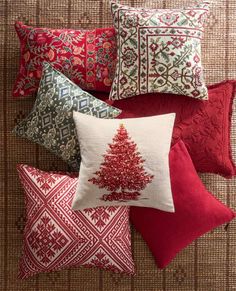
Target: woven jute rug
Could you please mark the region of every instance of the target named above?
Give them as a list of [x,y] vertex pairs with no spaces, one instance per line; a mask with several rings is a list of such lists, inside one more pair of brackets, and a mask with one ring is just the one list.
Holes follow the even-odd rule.
[[[21,253],[23,228],[25,223],[24,206],[24,198],[15,169],[17,163],[26,163],[44,170],[67,170],[66,165],[57,158],[42,148],[12,135],[11,131],[15,124],[25,117],[29,113],[34,101],[33,97],[20,101],[11,99],[11,90],[17,72],[19,61],[19,44],[13,26],[15,20],[20,20],[27,24],[59,28],[87,28],[111,26],[109,0],[0,0],[0,149],[0,290],[17,291],[55,291],[74,290],[78,291],[115,290],[147,291],[156,290],[184,290],[223,291],[236,290],[236,221],[232,222],[226,231],[222,226],[200,238],[179,254],[175,260],[163,271],[158,270],[148,249],[139,234],[132,230],[133,251],[136,264],[137,275],[133,277],[121,276],[97,270],[81,268],[74,270],[67,270],[49,274],[42,274],[23,281],[17,280],[18,260]],[[208,84],[218,82],[222,80],[236,78],[236,0],[214,0],[212,6],[211,14],[206,30],[202,48],[206,79]],[[206,186],[223,202],[236,210],[236,179],[226,180],[216,175],[202,175],[201,177]],[[135,6],[142,6],[159,8],[178,7],[191,4],[188,0],[165,0],[161,1],[149,0],[132,0],[121,2]],[[232,143],[234,159],[236,156],[236,116],[234,112],[232,131]]]

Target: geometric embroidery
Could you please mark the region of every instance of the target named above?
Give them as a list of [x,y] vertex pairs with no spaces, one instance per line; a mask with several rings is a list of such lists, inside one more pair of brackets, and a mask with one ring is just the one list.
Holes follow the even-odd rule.
[[46,85],[47,84],[51,82],[53,77],[53,73],[48,73],[47,75],[46,73],[45,80]]
[[80,266],[91,267],[97,267],[115,272],[133,274],[134,272],[134,264],[132,259],[129,220],[129,207],[99,207],[82,211],[72,211],[71,206],[72,200],[76,189],[78,178],[73,174],[67,175],[56,173],[47,173],[26,165],[19,165],[18,170],[21,182],[24,188],[26,197],[26,211],[27,215],[24,236],[23,254],[20,261],[20,267],[19,278],[25,278],[41,272],[48,272],[70,267],[76,267]]
[[101,110],[103,111],[99,111],[99,118],[106,118],[107,114],[107,111],[105,110]]
[[111,6],[114,25],[117,33],[118,53],[118,62],[110,96],[112,100],[120,99],[142,94],[158,92],[184,95],[204,100],[208,97],[203,75],[203,70],[201,62],[201,41],[204,29],[204,23],[208,15],[209,9],[209,4],[206,0],[198,5],[192,7],[180,9],[154,9],[132,8],[112,1]]
[[65,236],[65,232],[63,233],[57,230],[58,228],[55,223],[50,216],[45,212],[40,219],[39,219],[27,238],[28,245],[34,252],[38,259],[42,264],[46,266],[53,261],[54,257],[58,256],[65,248],[69,241],[69,239]]
[[99,231],[103,231],[105,226],[106,226],[107,221],[109,221],[114,215],[116,211],[116,207],[111,206],[109,207],[104,207],[88,208],[83,211],[86,215],[86,217],[90,218],[93,222],[96,227],[97,227]]
[[42,77],[39,87],[37,96],[33,110],[27,117],[18,124],[16,126],[13,131],[19,136],[24,137],[45,147],[68,163],[72,167],[76,170],[79,170],[80,164],[80,151],[72,115],[73,110],[77,111],[100,118],[116,118],[121,112],[121,111],[94,97],[81,89],[60,72],[56,70],[48,63],[44,63]]
[[70,133],[69,126],[67,126],[60,128],[61,139],[62,138],[63,138],[67,137]]
[[79,100],[79,105],[82,110],[86,105],[87,107],[88,101],[88,99],[84,99],[80,101]]
[[51,113],[47,114],[43,116],[42,117],[42,126],[45,127],[51,123]]
[[58,99],[63,98],[64,98],[68,96],[69,94],[69,89],[71,88],[67,87],[63,87],[65,88],[60,88],[58,97],[60,98]]

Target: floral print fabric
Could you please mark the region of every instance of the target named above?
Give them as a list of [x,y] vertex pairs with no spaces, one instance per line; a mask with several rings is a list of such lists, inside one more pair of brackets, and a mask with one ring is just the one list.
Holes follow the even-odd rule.
[[158,92],[180,94],[204,100],[208,98],[207,89],[204,83],[203,72],[201,61],[201,41],[203,34],[203,26],[208,15],[209,9],[209,3],[205,1],[195,7],[180,9],[153,9],[131,8],[111,1],[111,7],[114,25],[117,33],[118,55],[118,61],[110,95],[110,99],[115,100],[129,97],[146,93]]
[[100,28],[92,30],[53,29],[45,28],[36,28],[22,24],[21,22],[16,22],[15,27],[17,33],[20,40],[21,48],[21,53],[20,68],[13,90],[13,97],[30,95],[37,90],[42,72],[42,62],[46,61],[52,64],[54,68],[60,71],[83,89],[109,92],[113,78],[115,69],[117,52],[115,36],[115,32],[113,28]]
[[19,136],[24,137],[45,147],[60,157],[72,167],[77,170],[79,169],[80,161],[80,154],[78,141],[72,115],[73,110],[79,111],[88,115],[92,115],[101,118],[114,118],[120,114],[120,110],[108,105],[104,102],[94,97],[77,86],[61,73],[52,68],[52,66],[45,62],[43,73],[34,107],[28,117],[15,127],[14,132]]

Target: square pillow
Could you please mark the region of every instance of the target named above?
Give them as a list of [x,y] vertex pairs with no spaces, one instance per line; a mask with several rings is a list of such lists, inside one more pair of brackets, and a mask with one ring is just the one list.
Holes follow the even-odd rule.
[[115,32],[113,28],[99,28],[91,30],[58,29],[42,28],[36,28],[25,25],[20,22],[16,22],[15,28],[20,41],[20,47],[21,55],[19,72],[13,90],[13,97],[21,97],[29,95],[33,93],[37,90],[42,72],[42,63],[45,61],[50,62],[54,68],[65,74],[74,82],[84,89],[91,90],[95,90],[109,92],[114,75],[115,70],[117,53]]
[[171,184],[175,208],[175,213],[169,213],[154,209],[150,209],[138,207],[131,207],[130,214],[131,221],[147,243],[152,253],[159,268],[163,268],[169,264],[179,252],[197,238],[220,225],[230,221],[235,217],[235,213],[214,197],[205,187],[198,176],[184,143],[180,141],[170,149],[170,168]]
[[111,8],[114,26],[117,34],[118,59],[115,76],[110,95],[110,99],[115,100],[146,93],[158,92],[180,94],[203,100],[208,99],[207,89],[204,82],[203,69],[201,62],[201,41],[203,34],[204,24],[209,12],[209,5],[208,1],[203,1],[199,4],[195,6],[181,9],[153,9],[133,8],[111,1]]
[[78,178],[73,175],[69,175],[58,173],[44,172],[32,167],[25,165],[19,165],[18,170],[20,179],[25,192],[26,212],[26,224],[24,232],[23,251],[20,261],[20,265],[19,278],[23,279],[42,272],[49,272],[71,267],[77,267],[81,266],[90,267],[98,267],[105,270],[109,270],[118,273],[134,274],[134,263],[132,259],[129,220],[129,207],[101,207],[85,210],[87,211],[71,211],[71,202],[75,191]]
[[80,159],[79,147],[75,127],[73,120],[72,111],[75,110],[82,112],[89,115],[93,115],[100,118],[113,118],[119,115],[121,111],[108,105],[104,102],[99,100],[81,89],[61,73],[45,62],[43,72],[36,100],[33,108],[30,114],[14,128],[14,132],[20,136],[26,138],[43,146],[60,157],[72,167],[77,170],[79,169]]
[[[182,139],[188,149],[190,155],[197,171],[203,173],[205,172],[219,174],[227,178],[230,178],[236,175],[236,167],[231,154],[230,129],[231,131],[231,118],[233,107],[233,102],[236,90],[236,81],[226,81],[221,83],[212,85],[208,87],[209,98],[208,102],[191,99],[185,96],[168,94],[156,93],[141,95],[131,98],[116,101],[111,104],[122,110],[121,118],[150,116],[160,114],[166,114],[175,111],[176,115],[172,141],[173,144]],[[103,93],[104,101],[109,96]]]
[[76,210],[98,206],[120,205],[131,205],[157,208],[167,211],[174,212],[174,207],[172,197],[169,174],[169,163],[168,158],[175,114],[170,114],[159,116],[131,119],[120,119],[104,120],[82,114],[74,111],[73,115],[77,131],[81,153],[81,164],[77,190],[71,207]]

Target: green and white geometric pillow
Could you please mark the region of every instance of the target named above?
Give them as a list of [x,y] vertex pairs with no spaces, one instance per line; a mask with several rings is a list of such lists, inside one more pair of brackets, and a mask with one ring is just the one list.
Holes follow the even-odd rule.
[[208,93],[204,82],[203,73],[203,68],[201,62],[201,40],[203,36],[204,25],[209,13],[209,1],[204,1],[195,6],[181,9],[153,9],[133,8],[111,1],[111,8],[114,26],[117,34],[118,58],[115,77],[113,81],[110,99],[114,100],[126,98],[137,95],[156,92],[169,93],[184,95],[203,100],[208,100]]
[[73,168],[77,170],[79,169],[80,161],[80,155],[79,146],[72,113],[74,111],[78,111],[85,114],[95,116],[99,118],[116,118],[121,112],[121,110],[117,109],[94,97],[90,94],[84,91],[61,73],[56,70],[46,62],[44,65],[43,72],[34,106],[30,114],[21,122],[13,130],[17,135],[28,139],[38,144],[43,146],[64,160]]

